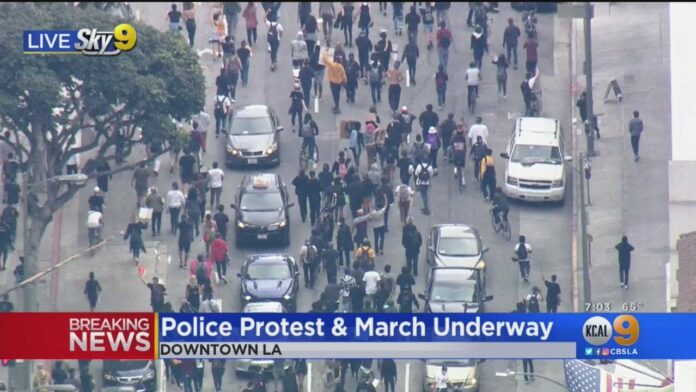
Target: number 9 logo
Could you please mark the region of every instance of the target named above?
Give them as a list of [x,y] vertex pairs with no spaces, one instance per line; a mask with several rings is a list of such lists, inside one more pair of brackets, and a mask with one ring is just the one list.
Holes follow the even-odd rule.
[[640,329],[638,320],[634,316],[628,315],[620,315],[613,320],[613,328],[616,334],[621,336],[614,336],[614,341],[621,346],[631,346],[639,339],[639,331]]
[[113,32],[115,40],[114,45],[116,48],[122,51],[130,51],[135,47],[137,39],[137,34],[134,28],[129,24],[120,24],[115,27]]

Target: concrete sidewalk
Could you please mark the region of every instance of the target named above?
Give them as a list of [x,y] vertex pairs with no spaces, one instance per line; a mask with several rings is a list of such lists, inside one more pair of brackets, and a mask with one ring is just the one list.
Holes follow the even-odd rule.
[[[590,269],[592,304],[608,304],[602,310],[614,312],[630,311],[647,312],[662,312],[667,310],[665,265],[669,261],[668,164],[671,156],[670,117],[669,5],[656,3],[597,3],[592,24],[593,40],[594,111],[598,117],[602,137],[594,142],[599,155],[591,160],[590,199],[592,204],[587,206],[588,232],[591,237],[591,265]],[[619,285],[617,251],[613,248],[625,234],[634,248],[629,280],[630,289],[624,290]],[[634,110],[638,110],[645,126],[641,139],[640,162],[634,162],[628,134],[628,123]],[[577,49],[576,53],[575,98],[584,90],[582,22],[577,20],[574,24]],[[624,92],[624,104],[619,104],[611,94],[607,103],[603,101],[606,86],[614,76]],[[586,151],[585,135],[580,127],[575,127],[578,151]],[[577,282],[582,300],[582,279],[578,277]],[[586,306],[581,301],[579,311],[584,311]]]

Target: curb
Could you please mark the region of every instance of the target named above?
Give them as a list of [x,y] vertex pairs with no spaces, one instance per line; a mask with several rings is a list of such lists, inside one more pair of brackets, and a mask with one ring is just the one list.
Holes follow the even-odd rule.
[[[578,243],[578,226],[579,222],[578,215],[578,193],[583,189],[579,189],[576,170],[572,169],[573,181],[573,186],[571,244],[571,266],[572,274],[571,278],[572,288],[572,298],[573,312],[577,313],[580,309],[579,299],[580,295],[579,291],[578,256],[581,248]],[[571,27],[569,31],[570,37],[569,36],[570,48],[569,52],[570,62],[570,84],[569,88],[571,97],[570,103],[571,125],[570,127],[574,158],[578,156],[579,148],[577,134],[574,121],[575,110],[574,99],[579,92],[579,85],[577,82],[577,70],[578,30],[574,19],[569,19]]]

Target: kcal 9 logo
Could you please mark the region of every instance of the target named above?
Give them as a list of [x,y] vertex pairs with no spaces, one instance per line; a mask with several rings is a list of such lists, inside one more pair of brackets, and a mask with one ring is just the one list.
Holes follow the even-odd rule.
[[633,315],[620,315],[615,318],[612,323],[604,317],[600,316],[593,316],[586,321],[583,326],[583,336],[587,343],[597,346],[604,345],[614,336],[614,342],[622,346],[630,346],[636,343],[639,337],[639,333],[640,329],[638,320]]

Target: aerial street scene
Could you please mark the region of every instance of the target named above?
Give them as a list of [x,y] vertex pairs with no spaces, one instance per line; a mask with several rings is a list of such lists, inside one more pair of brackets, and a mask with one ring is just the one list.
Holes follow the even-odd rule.
[[3,195],[0,216],[0,391],[371,392],[696,392],[696,337],[688,337],[696,319],[696,137],[691,123],[696,99],[696,54],[691,43],[696,4],[619,2],[1,2],[0,7],[0,163]]

